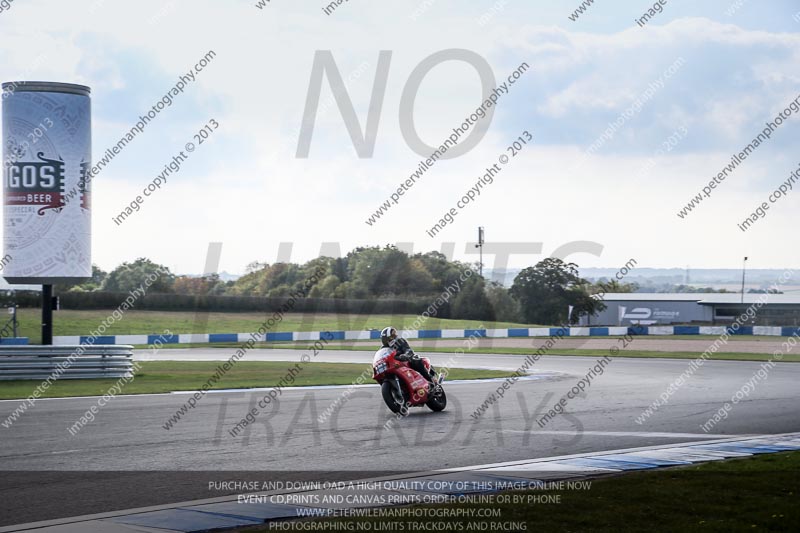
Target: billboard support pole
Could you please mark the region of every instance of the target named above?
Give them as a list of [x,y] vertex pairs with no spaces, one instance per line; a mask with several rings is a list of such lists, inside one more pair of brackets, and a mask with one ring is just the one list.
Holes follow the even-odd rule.
[[42,316],[41,345],[53,345],[53,285],[42,285]]

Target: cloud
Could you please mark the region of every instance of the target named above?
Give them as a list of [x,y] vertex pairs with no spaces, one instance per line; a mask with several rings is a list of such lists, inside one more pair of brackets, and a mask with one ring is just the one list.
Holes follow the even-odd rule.
[[[788,155],[799,130],[792,120],[747,161],[690,223],[679,222],[674,212],[797,94],[800,62],[800,36],[763,25],[759,30],[729,23],[681,14],[679,6],[645,29],[625,26],[623,8],[597,5],[596,21],[616,17],[613,24],[569,23],[563,8],[512,1],[483,28],[476,21],[486,8],[465,7],[454,12],[437,3],[414,20],[410,15],[419,2],[403,7],[351,2],[329,17],[298,2],[283,2],[259,11],[249,3],[177,2],[168,11],[158,2],[75,4],[28,1],[0,17],[1,78],[29,77],[86,83],[94,87],[94,156],[116,142],[122,132],[210,48],[219,54],[213,65],[95,182],[95,258],[105,269],[139,256],[148,256],[180,272],[199,272],[208,241],[223,241],[222,269],[238,273],[253,259],[273,261],[280,241],[296,241],[295,260],[306,260],[318,254],[322,241],[343,241],[343,250],[360,245],[415,241],[417,250],[439,249],[443,241],[454,241],[461,259],[479,224],[496,241],[541,241],[548,252],[571,240],[596,240],[607,245],[602,258],[587,258],[583,266],[616,264],[636,255],[641,264],[672,266],[690,256],[694,265],[719,266],[735,259],[746,244],[777,265],[794,262],[792,252],[766,244],[793,240],[785,209],[756,229],[769,239],[742,238],[733,231],[755,198],[795,164]],[[488,134],[477,148],[462,158],[440,163],[374,228],[363,222],[416,167],[421,157],[408,147],[399,130],[399,101],[410,73],[426,56],[449,47],[473,49],[489,61],[499,82],[523,61],[533,67],[499,104]],[[362,127],[366,121],[380,49],[394,51],[373,159],[358,159],[336,105],[318,117],[309,159],[294,157],[315,51],[331,49],[344,78],[361,69],[364,73],[347,86]],[[414,112],[420,138],[436,145],[481,101],[475,69],[450,61],[432,70],[421,86]],[[424,232],[525,129],[535,136],[535,145],[523,153],[441,239],[429,239]],[[210,118],[220,121],[220,130],[135,218],[116,228],[110,220]],[[572,168],[589,146],[681,56],[687,61],[579,170]],[[689,133],[668,153],[655,155],[662,143],[682,125]],[[32,74],[24,71],[43,53],[47,59]],[[326,80],[322,92],[323,105],[332,96]],[[526,266],[532,258],[518,258],[511,266]]]
[[[544,133],[543,143],[588,145],[653,83],[657,83],[667,68],[679,57],[687,62],[626,127],[629,131],[607,147],[615,153],[647,151],[681,123],[689,121],[698,138],[684,146],[684,150],[721,149],[761,129],[763,122],[798,95],[797,73],[800,69],[800,36],[749,30],[703,18],[681,18],[646,31],[634,28],[610,34],[571,33],[559,28],[527,28],[509,37],[507,52],[516,55],[524,54],[535,67],[530,85],[535,105],[526,107],[522,120],[539,122]],[[785,148],[789,139],[775,144]],[[567,140],[560,135],[561,130],[569,133]]]

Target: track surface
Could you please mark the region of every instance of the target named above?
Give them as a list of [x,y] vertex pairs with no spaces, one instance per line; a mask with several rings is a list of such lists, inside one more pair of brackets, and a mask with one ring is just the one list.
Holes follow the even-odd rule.
[[[222,495],[208,490],[204,482],[183,483],[173,474],[160,477],[163,471],[307,471],[310,478],[323,472],[359,472],[384,470],[394,464],[405,470],[425,470],[657,444],[709,439],[714,435],[773,434],[800,430],[800,364],[780,363],[707,435],[700,427],[762,367],[763,363],[708,360],[668,402],[641,426],[634,421],[689,365],[689,360],[614,359],[592,383],[584,397],[570,400],[566,416],[557,417],[542,430],[535,422],[594,366],[597,358],[571,357],[544,357],[532,367],[537,379],[520,381],[475,424],[469,415],[499,386],[498,382],[450,383],[446,388],[450,405],[442,414],[418,409],[387,431],[382,426],[392,418],[375,386],[358,389],[332,418],[319,423],[318,417],[343,394],[344,388],[284,389],[276,409],[266,408],[242,434],[233,438],[227,433],[265,394],[264,390],[209,393],[169,431],[162,426],[190,396],[183,394],[116,397],[99,412],[95,421],[73,437],[66,429],[98,399],[92,398],[41,400],[9,428],[0,428],[0,471],[20,471],[20,475],[6,474],[0,494],[13,490],[14,501],[0,518],[0,525]],[[514,370],[522,364],[523,355],[429,354],[437,366],[454,357],[456,367],[482,367]],[[163,349],[158,359],[223,360],[232,352],[218,349]],[[370,352],[324,350],[315,360],[323,362],[359,362],[369,368]],[[302,352],[294,350],[252,350],[244,360],[283,360],[297,363]],[[117,470],[154,472],[149,478],[137,474],[125,479],[115,474],[88,475],[84,472]],[[20,402],[1,401],[0,420],[4,420]],[[26,470],[46,471],[27,482]],[[97,477],[108,477],[104,486]]]

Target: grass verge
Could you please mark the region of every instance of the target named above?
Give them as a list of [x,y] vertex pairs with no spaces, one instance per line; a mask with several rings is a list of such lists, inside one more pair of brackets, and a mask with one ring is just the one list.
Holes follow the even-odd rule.
[[[104,335],[151,334],[158,335],[167,329],[176,334],[201,333],[246,333],[256,331],[272,313],[242,312],[173,312],[129,310],[125,312],[122,319],[109,326]],[[400,329],[411,326],[418,319],[418,315],[389,315],[383,314],[367,315],[322,313],[307,316],[302,313],[288,313],[275,331],[312,331],[381,329],[391,324]],[[54,315],[54,336],[85,335],[97,328],[109,315],[112,310],[59,310]],[[444,319],[431,317],[424,322],[423,329],[445,329],[534,327],[515,323]],[[39,343],[41,338],[41,311],[37,309],[18,309],[19,336],[29,337],[31,343]]]
[[[164,393],[172,391],[199,390],[222,362],[144,361],[134,379],[123,387],[122,394]],[[213,387],[218,389],[270,387],[275,385],[287,375],[288,369],[294,364],[287,362],[239,362]],[[314,363],[306,364],[290,386],[331,385],[349,385],[371,366],[362,364],[334,363]],[[58,380],[49,387],[43,397],[95,396],[104,394],[117,383],[117,379],[84,379],[80,380]],[[40,382],[27,381],[0,381],[0,399],[19,399],[28,397]],[[511,376],[511,372],[467,369],[451,369],[447,379],[476,379]],[[365,383],[373,383],[370,378]]]

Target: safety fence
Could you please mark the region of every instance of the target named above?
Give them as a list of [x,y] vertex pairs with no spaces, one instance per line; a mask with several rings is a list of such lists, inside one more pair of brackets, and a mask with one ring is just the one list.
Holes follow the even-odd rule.
[[0,346],[0,380],[49,380],[100,378],[119,378],[131,376],[133,371],[133,346],[121,344],[107,345],[87,345],[81,346],[74,344],[54,346]]
[[[622,327],[518,328],[484,329],[448,329],[403,331],[402,335],[409,339],[452,339],[473,337],[504,338],[550,337],[560,330],[562,336],[579,337],[601,337],[631,335],[646,336],[703,335],[719,336],[726,332],[730,335],[791,336],[800,331],[800,327],[760,326],[742,326],[735,329],[727,326],[623,326]],[[122,344],[141,345],[151,344],[159,337],[164,344],[187,344],[240,343],[252,338],[252,332],[238,333],[152,335],[114,335],[97,337],[94,342],[109,345]],[[287,342],[324,340],[340,340],[344,341],[375,340],[380,339],[380,330],[344,331],[291,332],[270,332],[257,337],[260,342]],[[54,344],[59,345],[85,344],[89,342],[90,336],[60,336],[54,338]]]

